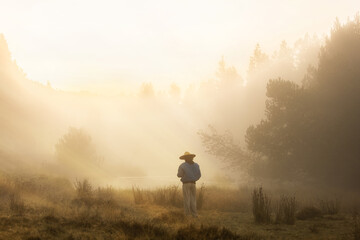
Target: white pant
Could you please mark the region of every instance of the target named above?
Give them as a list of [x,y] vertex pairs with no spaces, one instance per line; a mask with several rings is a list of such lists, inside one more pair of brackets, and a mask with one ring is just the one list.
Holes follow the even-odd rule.
[[190,215],[190,214],[195,217],[197,216],[196,205],[196,185],[192,183],[184,183],[182,187],[183,193],[184,205],[185,215]]

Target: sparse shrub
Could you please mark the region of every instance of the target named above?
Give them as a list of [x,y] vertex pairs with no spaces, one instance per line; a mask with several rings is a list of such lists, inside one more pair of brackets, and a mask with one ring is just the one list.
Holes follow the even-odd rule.
[[254,218],[256,223],[270,223],[271,217],[271,200],[269,196],[263,192],[262,186],[258,188],[255,188],[252,195],[253,213]]
[[337,198],[334,199],[322,200],[319,201],[319,203],[320,207],[323,214],[335,215],[335,214],[339,213],[340,207],[340,200]]
[[296,214],[296,218],[300,220],[304,220],[311,219],[322,216],[322,214],[321,210],[313,206],[308,206],[303,208]]
[[278,223],[283,223],[291,225],[295,224],[295,216],[296,204],[295,197],[293,197],[282,195],[277,205],[276,209],[276,213],[275,222]]
[[197,199],[196,199],[197,201],[196,206],[197,204],[197,209],[200,210],[202,209],[204,203],[205,187],[203,183],[200,188],[197,192]]
[[85,179],[82,181],[76,180],[74,184],[77,195],[76,199],[74,200],[77,204],[81,205],[83,204],[88,207],[92,206],[94,202],[93,193],[93,187],[90,182],[86,179]]
[[9,196],[9,207],[12,212],[17,215],[23,215],[25,211],[25,204],[24,202],[18,194],[14,193]]

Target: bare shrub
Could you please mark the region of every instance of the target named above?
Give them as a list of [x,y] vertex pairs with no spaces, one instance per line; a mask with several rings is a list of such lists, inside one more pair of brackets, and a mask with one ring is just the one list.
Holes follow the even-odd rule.
[[92,206],[94,202],[93,193],[93,187],[90,182],[86,179],[85,179],[82,181],[76,180],[74,184],[75,189],[77,194],[77,196],[74,201],[81,206],[82,204],[88,207]]
[[9,196],[9,207],[12,213],[18,215],[22,216],[24,214],[25,210],[25,204],[24,202],[18,194],[14,193]]
[[262,186],[258,188],[255,188],[252,195],[253,213],[254,218],[256,223],[270,223],[271,219],[271,200],[269,196],[263,192]]
[[295,197],[288,196],[282,195],[276,207],[275,218],[275,222],[278,223],[283,223],[291,225],[295,224],[295,220],[296,202]]
[[333,199],[321,200],[319,202],[320,208],[323,214],[327,214],[332,215],[338,214],[340,210],[340,200],[337,198]]
[[197,200],[196,198],[197,202],[196,205],[198,210],[201,210],[203,206],[204,202],[205,190],[205,186],[203,183],[197,192]]
[[304,220],[311,219],[323,216],[321,210],[313,206],[308,206],[303,208],[296,214],[296,218],[300,220]]

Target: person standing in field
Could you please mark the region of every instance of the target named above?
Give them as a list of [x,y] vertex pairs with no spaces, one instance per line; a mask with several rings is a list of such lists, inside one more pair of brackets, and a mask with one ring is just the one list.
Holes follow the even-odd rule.
[[199,165],[193,161],[193,160],[196,155],[185,151],[184,155],[180,156],[179,158],[186,161],[179,166],[177,175],[180,179],[183,184],[182,188],[183,192],[184,205],[185,215],[192,215],[193,217],[197,217],[196,202],[196,182],[201,178],[201,173]]

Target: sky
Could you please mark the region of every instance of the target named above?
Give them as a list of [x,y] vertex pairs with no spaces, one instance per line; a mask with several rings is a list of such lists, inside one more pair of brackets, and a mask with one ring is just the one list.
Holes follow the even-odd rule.
[[217,65],[222,56],[229,65],[234,65],[241,75],[245,77],[248,61],[257,42],[266,52],[273,53],[283,39],[291,44],[307,33],[326,37],[337,16],[342,22],[360,12],[360,1],[356,0],[333,1],[329,0],[258,0],[181,0],[133,1],[109,0],[96,1],[86,0],[14,0],[10,1],[0,0],[0,33],[4,34],[13,57],[30,79],[46,84],[48,80],[54,88],[65,90],[115,94],[135,91],[144,82],[152,82],[156,89],[166,89],[173,83],[183,86],[214,78]]

